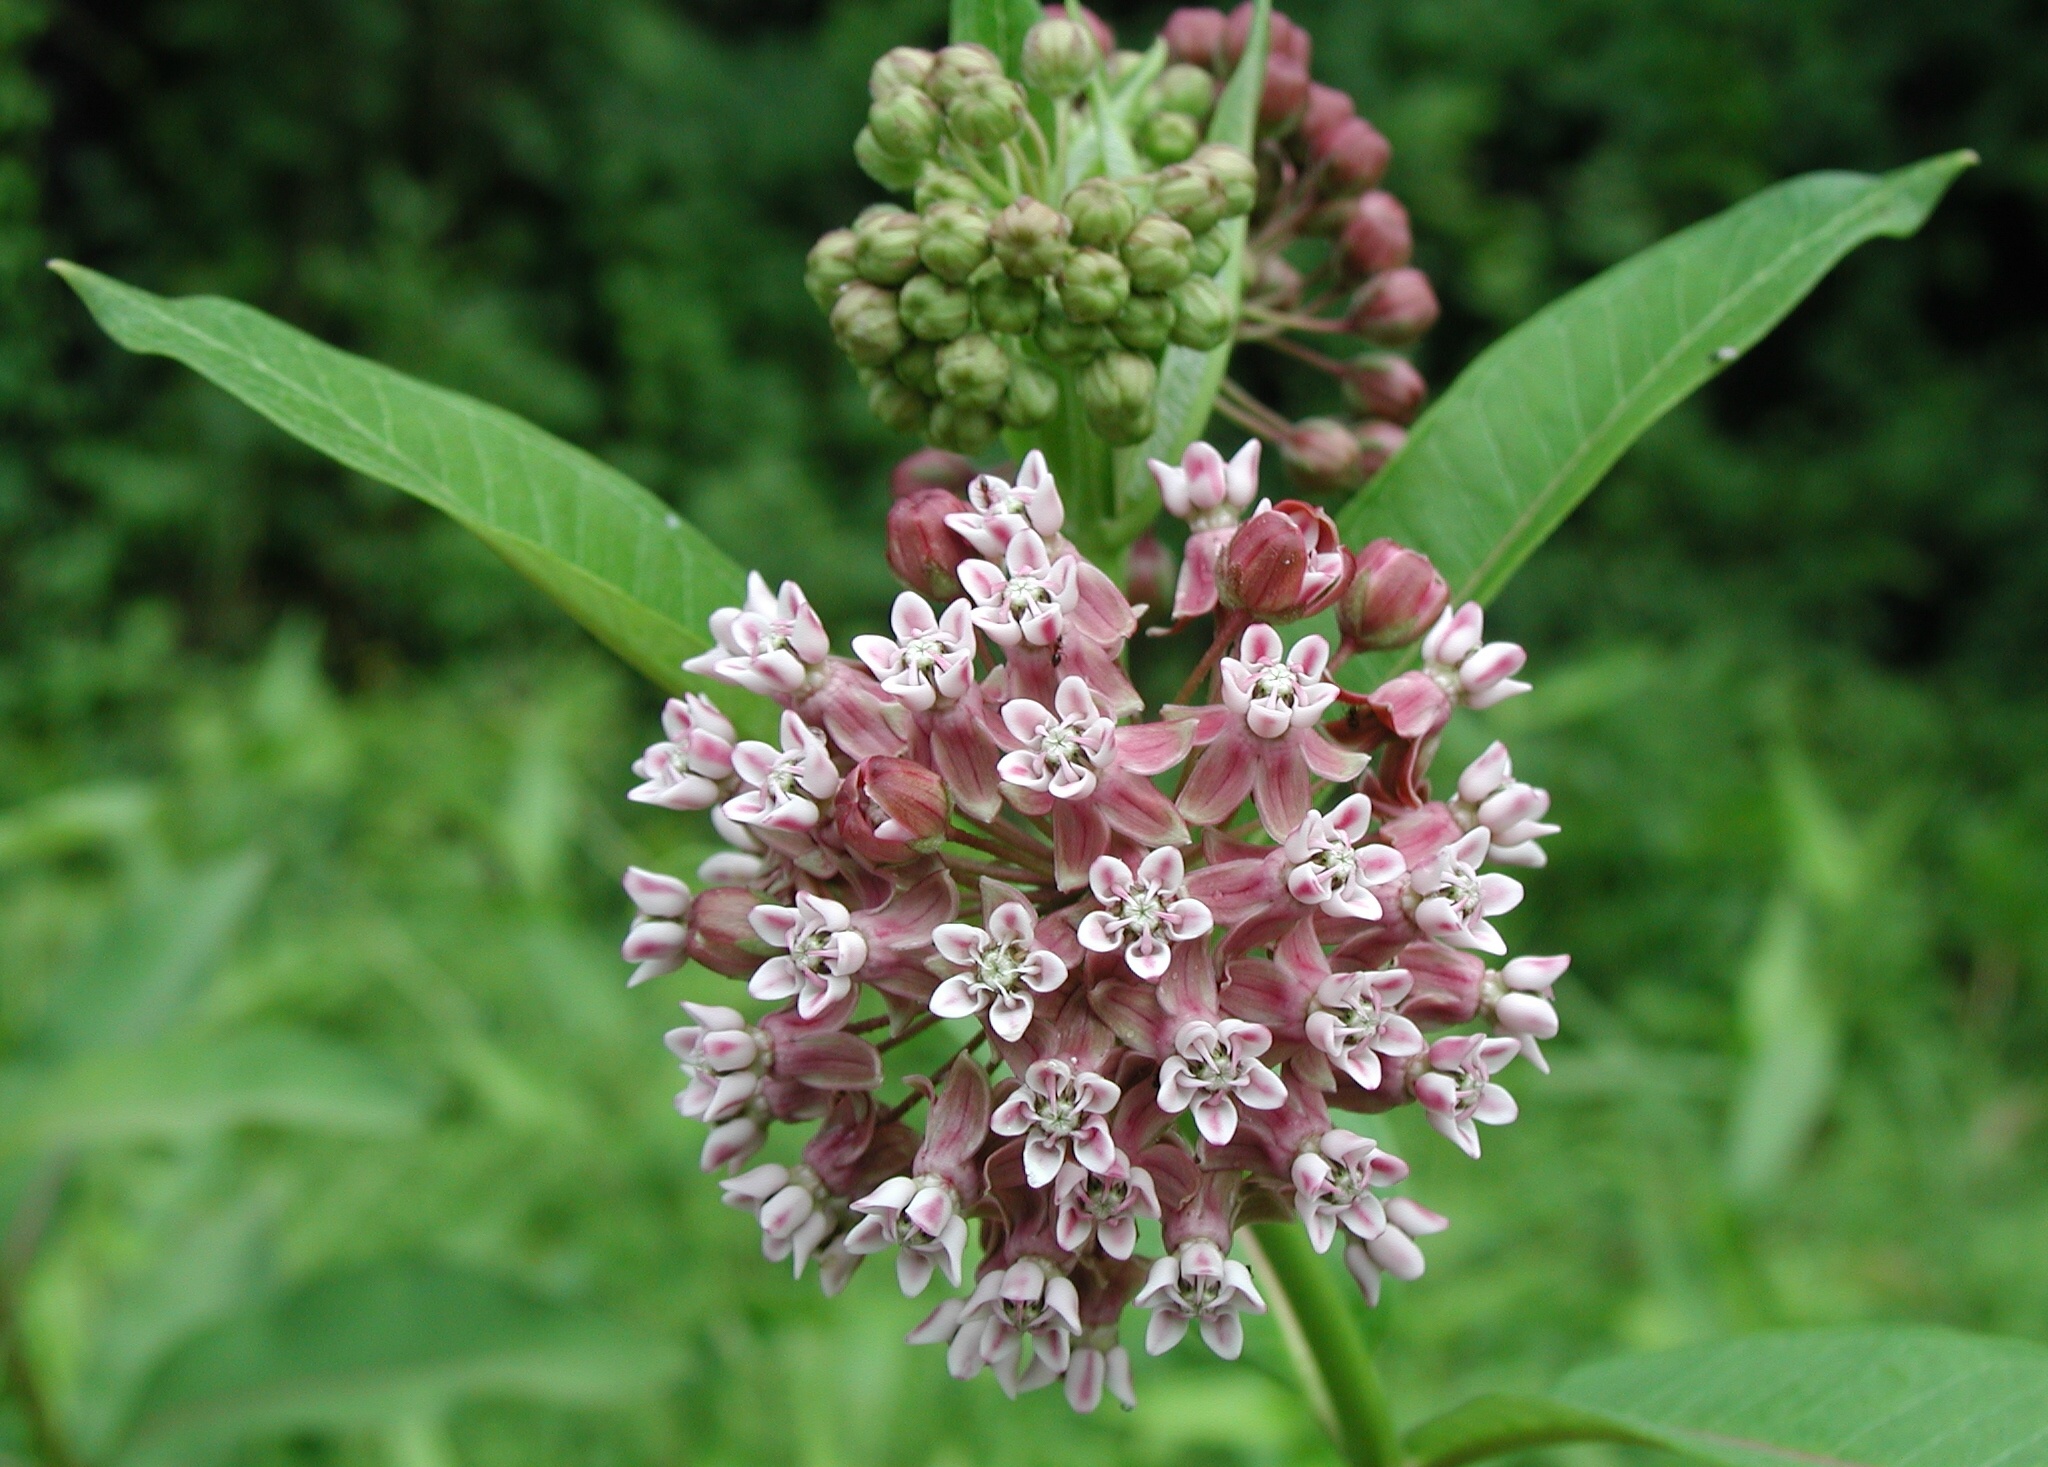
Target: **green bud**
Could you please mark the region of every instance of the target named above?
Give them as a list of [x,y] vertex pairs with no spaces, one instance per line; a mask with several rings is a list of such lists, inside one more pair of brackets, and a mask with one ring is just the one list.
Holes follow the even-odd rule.
[[974,205],[950,201],[935,205],[924,214],[918,255],[926,267],[941,279],[955,283],[964,282],[989,256],[989,221],[984,211]]
[[1193,273],[1212,277],[1223,268],[1229,257],[1232,245],[1229,236],[1218,226],[1194,238],[1190,261]]
[[927,399],[934,399],[940,396],[936,372],[936,349],[931,343],[913,341],[898,354],[890,365],[897,379]]
[[899,293],[899,313],[906,330],[921,340],[939,342],[950,341],[962,335],[972,323],[973,311],[971,297],[964,287],[948,283],[936,275],[923,273],[910,278]]
[[1027,195],[1022,195],[995,217],[989,234],[993,252],[1004,271],[1020,279],[1049,275],[1057,270],[1066,257],[1071,224],[1064,214]]
[[1090,29],[1065,16],[1050,16],[1031,27],[1024,40],[1021,63],[1022,78],[1030,87],[1054,99],[1069,97],[1082,89],[1102,59]]
[[1123,261],[1129,271],[1133,290],[1157,294],[1169,291],[1187,278],[1192,268],[1193,239],[1186,227],[1162,215],[1155,214],[1138,221],[1124,241],[1121,252]]
[[921,90],[904,86],[874,102],[869,109],[867,129],[886,153],[901,159],[922,161],[937,153],[942,131],[942,115],[938,106]]
[[1149,353],[1157,352],[1169,343],[1176,310],[1171,299],[1163,295],[1133,294],[1109,326],[1120,344],[1134,351]]
[[1196,149],[1191,161],[1208,169],[1222,187],[1226,203],[1224,218],[1236,218],[1250,213],[1256,202],[1259,191],[1259,174],[1257,164],[1241,149],[1226,143],[1210,143]]
[[971,333],[940,347],[937,354],[937,382],[942,398],[963,408],[993,409],[1001,399],[1010,375],[1011,361],[995,338],[983,333]]
[[970,79],[983,76],[1001,78],[1004,74],[1000,60],[985,47],[973,44],[948,45],[936,53],[934,65],[922,83],[930,96],[943,107],[949,106],[962,86]]
[[1097,177],[1084,181],[1067,195],[1063,209],[1072,222],[1072,238],[1076,244],[1101,249],[1114,249],[1129,231],[1137,218],[1136,206],[1126,190],[1110,179]]
[[1170,340],[1175,344],[1197,350],[1209,350],[1219,346],[1229,339],[1234,328],[1233,312],[1222,291],[1209,279],[1195,274],[1168,295],[1175,307],[1175,319]]
[[974,302],[984,327],[991,331],[1020,336],[1031,333],[1038,325],[1043,291],[1036,280],[1018,280],[997,269],[989,271],[973,285]]
[[946,202],[960,202],[979,206],[984,204],[985,197],[979,185],[966,175],[956,170],[927,165],[916,186],[914,197],[915,208],[922,214]]
[[1126,49],[1118,49],[1105,61],[1105,80],[1112,90],[1118,87],[1136,71],[1145,61],[1144,53]]
[[860,279],[845,286],[830,311],[829,322],[837,343],[857,365],[880,367],[897,354],[908,341],[898,315],[896,293]]
[[853,150],[857,164],[875,182],[894,192],[909,190],[916,184],[923,167],[922,161],[901,159],[885,149],[870,128],[864,126],[856,137]]
[[1016,83],[1000,76],[978,76],[964,80],[945,109],[946,128],[961,145],[976,153],[993,150],[1015,135],[1021,129],[1025,103],[1024,93]]
[[987,447],[999,433],[1001,425],[995,413],[987,409],[965,407],[954,401],[941,401],[932,408],[927,429],[928,435],[936,446],[955,452],[972,455]]
[[918,250],[922,232],[921,222],[916,215],[900,210],[893,210],[868,218],[856,226],[855,266],[861,277],[877,285],[898,286],[919,269]]
[[1116,255],[1100,250],[1083,248],[1071,254],[1061,272],[1059,286],[1063,309],[1069,319],[1083,324],[1105,322],[1116,315],[1128,297],[1131,285],[1130,273]]
[[1206,166],[1193,163],[1180,163],[1161,169],[1154,184],[1154,208],[1185,225],[1192,234],[1201,234],[1215,225],[1224,215],[1226,200],[1219,180]]
[[864,207],[854,218],[850,227],[857,232],[867,227],[875,221],[904,212],[899,204],[894,202],[878,202]]
[[820,237],[807,255],[804,283],[807,291],[822,310],[829,310],[842,287],[859,277],[854,258],[858,238],[851,229],[835,229]]
[[919,432],[925,427],[932,405],[924,395],[909,387],[888,372],[879,372],[868,383],[867,397],[869,408],[876,418],[895,431],[906,433]]
[[1153,162],[1161,165],[1176,163],[1188,158],[1200,143],[1202,130],[1197,120],[1182,113],[1171,111],[1159,111],[1148,117],[1139,129],[1135,140],[1140,151]]
[[1116,446],[1138,442],[1150,434],[1154,419],[1152,399],[1157,383],[1157,370],[1150,358],[1129,351],[1107,351],[1081,370],[1077,391],[1090,428],[1100,437]]
[[1058,303],[1049,303],[1043,308],[1034,338],[1041,352],[1056,363],[1078,367],[1114,345],[1114,339],[1105,325],[1073,322]]
[[1215,101],[1215,80],[1207,69],[1186,63],[1177,63],[1167,67],[1152,85],[1150,95],[1155,108],[1196,118],[1206,116]]
[[1006,427],[1021,429],[1039,426],[1050,419],[1058,408],[1059,390],[1057,379],[1043,368],[1028,362],[1019,361],[1013,365],[1010,379],[997,411]]
[[922,88],[933,69],[935,58],[930,51],[911,47],[895,47],[877,59],[870,71],[869,89],[872,100],[879,101],[899,90]]

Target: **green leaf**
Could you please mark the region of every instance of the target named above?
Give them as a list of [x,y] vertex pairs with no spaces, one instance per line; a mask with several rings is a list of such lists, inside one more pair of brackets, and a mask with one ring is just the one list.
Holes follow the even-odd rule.
[[1571,1373],[1549,1397],[1485,1397],[1413,1429],[1404,1443],[1416,1467],[1450,1467],[1548,1443],[1600,1440],[1655,1445],[1722,1467],[2036,1467],[2048,1462],[2048,1350],[2031,1343],[1967,1335],[1939,1328],[1845,1328],[1760,1335],[1596,1364]]
[[[1429,553],[1459,599],[1492,597],[1648,426],[1764,336],[1850,249],[1875,236],[1905,237],[1917,231],[1954,178],[1977,159],[1966,151],[1935,157],[1882,176],[1837,172],[1811,174],[1781,183],[1628,259],[1550,305],[1484,352],[1421,419],[1405,446],[1338,515],[1350,545],[1386,536]],[[1362,660],[1367,677],[1399,661],[1391,654]]]
[[1005,73],[1014,78],[1021,75],[1021,54],[1025,35],[1044,13],[1036,0],[951,0],[949,38],[954,44],[979,44],[991,51],[1002,61]]
[[[448,514],[476,534],[622,659],[671,692],[704,685],[679,671],[680,661],[708,647],[707,619],[714,609],[740,601],[745,578],[734,563],[652,494],[599,460],[507,412],[337,350],[248,306],[215,297],[161,298],[67,261],[52,262],[112,338],[133,352],[169,356],[194,369],[293,435],[348,467],[414,495]],[[729,712],[754,701],[720,685],[720,700]]]
[[[1114,178],[1128,176],[1143,171],[1129,140],[1131,115],[1143,98],[1145,89],[1160,75],[1171,57],[1165,41],[1158,39],[1124,80],[1104,100],[1105,84],[1100,74],[1091,80],[1091,108],[1098,114],[1099,126],[1079,133],[1072,141],[1064,185],[1070,190],[1085,178],[1101,173]],[[1120,144],[1122,151],[1105,163],[1106,150],[1115,150]]]
[[1839,1048],[1838,1023],[1815,968],[1812,917],[1806,900],[1793,891],[1780,892],[1768,909],[1753,948],[1737,977],[1737,1014],[1747,1058],[1732,1090],[1726,1176],[1735,1197],[1752,1201],[1767,1195],[1789,1176],[1826,1117],[1835,1089]]
[[176,1037],[146,1046],[96,1051],[56,1067],[19,1066],[0,1072],[0,1154],[86,1145],[186,1138],[237,1125],[260,1124],[373,1135],[407,1128],[418,1120],[422,1103],[411,1087],[353,1048],[286,1030]]
[[495,1394],[576,1406],[614,1403],[655,1390],[681,1372],[682,1359],[672,1345],[596,1314],[549,1304],[493,1278],[429,1263],[385,1261],[318,1279],[287,1296],[209,1329],[175,1350],[153,1376],[138,1402],[124,1460],[266,1434],[378,1426],[438,1415],[464,1398]]

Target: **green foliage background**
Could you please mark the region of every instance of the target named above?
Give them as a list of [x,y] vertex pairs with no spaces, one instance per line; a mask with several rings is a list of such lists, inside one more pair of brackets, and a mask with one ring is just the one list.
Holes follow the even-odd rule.
[[[521,411],[652,485],[743,562],[801,576],[843,640],[887,604],[878,537],[896,440],[872,422],[799,282],[802,250],[873,196],[847,154],[873,54],[942,27],[938,4],[483,0],[0,0],[0,1057],[16,1071],[49,1060],[72,993],[186,942],[200,987],[172,1029],[201,1041],[283,1026],[355,1048],[417,1099],[413,1124],[313,1130],[273,1122],[69,1152],[0,1160],[0,1201],[32,1362],[94,1462],[165,1350],[232,1310],[338,1268],[402,1257],[475,1267],[681,1350],[669,1383],[624,1408],[580,1412],[492,1393],[452,1410],[244,1447],[247,1461],[538,1463],[1312,1462],[1326,1460],[1267,1333],[1238,1370],[1195,1354],[1141,1367],[1137,1416],[1076,1422],[1050,1397],[1012,1406],[892,1341],[917,1313],[874,1268],[832,1306],[755,1258],[751,1226],[694,1173],[697,1134],[668,1110],[671,984],[624,992],[618,867],[687,862],[689,835],[624,803],[625,764],[654,728],[655,699],[451,524],[296,447],[197,379],[114,351],[39,262],[60,253],[159,291],[237,295],[354,350]],[[1740,1],[1335,0],[1287,7],[1316,33],[1318,74],[1350,88],[1397,146],[1394,176],[1448,310],[1423,355],[1435,381],[1563,288],[1774,179],[1818,166],[1880,169],[1958,145],[1985,155],[1917,239],[1859,252],[1765,345],[1649,436],[1498,604],[1497,626],[1530,646],[1538,690],[1463,737],[1507,736],[1566,824],[1510,936],[1520,950],[1575,953],[1554,1077],[1515,1071],[1525,1117],[1474,1167],[1413,1127],[1392,1128],[1422,1197],[1453,1214],[1427,1275],[1372,1318],[1408,1418],[1481,1389],[1540,1385],[1598,1355],[1774,1324],[1915,1318],[2048,1337],[2048,773],[2048,23],[2024,0]],[[249,853],[263,875],[247,916],[203,942],[178,925],[201,873]],[[1250,370],[1298,414],[1321,405],[1316,382]],[[0,1407],[0,1462],[28,1458],[24,1422]],[[46,1193],[57,1206],[32,1260],[22,1243]],[[1111,12],[1133,38],[1161,11]]]

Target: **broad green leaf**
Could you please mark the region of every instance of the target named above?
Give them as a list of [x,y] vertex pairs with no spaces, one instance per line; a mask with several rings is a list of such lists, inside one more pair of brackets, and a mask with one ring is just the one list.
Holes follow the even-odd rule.
[[682,1358],[668,1343],[593,1313],[546,1303],[496,1279],[425,1262],[383,1262],[317,1279],[285,1297],[209,1329],[173,1351],[150,1380],[138,1403],[122,1461],[261,1435],[378,1426],[441,1413],[464,1398],[496,1394],[582,1407],[617,1402],[655,1390],[681,1372]]
[[949,35],[954,44],[979,44],[991,51],[1002,61],[1005,72],[1013,78],[1020,76],[1020,60],[1025,34],[1043,15],[1042,7],[1034,0],[951,0]]
[[249,1123],[374,1135],[407,1128],[418,1120],[422,1102],[410,1087],[364,1054],[335,1042],[289,1031],[257,1031],[214,1036],[182,1036],[145,1046],[96,1051],[54,1067],[17,1066],[0,1073],[0,1154],[96,1144],[178,1139]]
[[[1406,445],[1338,515],[1348,544],[1387,536],[1429,553],[1459,598],[1488,599],[1588,493],[1628,446],[1675,404],[1736,360],[1796,305],[1847,252],[1873,237],[1914,234],[1957,175],[1977,160],[1966,151],[1935,157],[1882,176],[1837,172],[1810,174],[1779,184],[1630,258],[1547,307],[1484,352],[1420,420]],[[1387,670],[1396,656],[1360,659],[1363,677]]]
[[1457,1467],[1527,1449],[1556,1444],[1599,1441],[1641,1445],[1661,1445],[1659,1438],[1627,1427],[1607,1416],[1573,1409],[1547,1397],[1497,1393],[1475,1398],[1410,1430],[1402,1440],[1406,1459],[1420,1467]]
[[[246,305],[214,297],[164,299],[69,262],[52,262],[115,341],[132,351],[178,359],[303,441],[347,466],[425,500],[474,532],[613,651],[659,685],[673,691],[700,685],[678,669],[681,660],[709,646],[706,622],[713,609],[738,602],[744,591],[743,572],[700,533],[622,473],[512,414],[335,349]],[[731,711],[754,702],[721,685],[720,700]]]

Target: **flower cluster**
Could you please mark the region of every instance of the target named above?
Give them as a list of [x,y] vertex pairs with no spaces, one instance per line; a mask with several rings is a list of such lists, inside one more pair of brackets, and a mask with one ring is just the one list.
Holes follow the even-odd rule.
[[[1241,1224],[1297,1217],[1318,1250],[1341,1249],[1365,1295],[1424,1270],[1419,1241],[1446,1221],[1392,1189],[1408,1170],[1351,1119],[1415,1102],[1447,1141],[1477,1157],[1482,1128],[1515,1118],[1501,1071],[1558,1031],[1552,991],[1566,958],[1508,957],[1498,921],[1522,900],[1514,869],[1542,864],[1548,802],[1494,745],[1439,793],[1428,767],[1450,716],[1522,692],[1520,648],[1486,640],[1478,607],[1453,607],[1427,559],[1384,541],[1351,553],[1322,512],[1292,501],[1251,508],[1258,447],[1229,460],[1197,443],[1178,465],[1152,464],[1167,504],[1197,526],[1179,614],[1215,616],[1215,640],[1180,699],[1150,717],[1122,662],[1138,616],[1122,590],[1066,540],[1059,489],[1035,452],[1012,481],[981,475],[943,517],[892,519],[890,563],[915,570],[886,635],[858,636],[840,657],[798,587],[753,581],[745,604],[711,619],[715,646],[688,667],[781,705],[774,740],[745,739],[706,697],[671,701],[632,797],[672,809],[705,811],[732,848],[704,863],[697,892],[673,876],[633,870],[625,884],[639,912],[624,948],[638,983],[693,961],[744,984],[752,1008],[694,1003],[667,1041],[688,1077],[677,1106],[709,1127],[701,1162],[760,1224],[766,1256],[816,1270],[831,1293],[870,1255],[891,1254],[904,1292],[955,1290],[911,1337],[944,1345],[955,1376],[990,1370],[1010,1393],[1060,1381],[1076,1410],[1132,1395],[1122,1316],[1148,1312],[1145,1349],[1167,1351],[1193,1327],[1218,1355],[1238,1354],[1244,1314],[1267,1306],[1232,1242]],[[1365,695],[1340,689],[1330,671],[1358,650],[1419,643],[1421,665]],[[930,1073],[889,1081],[886,1053],[942,1025],[953,1053]],[[1334,606],[1342,640],[1281,636],[1285,622]],[[808,1139],[750,1167],[773,1129],[814,1123]],[[953,589],[933,605],[935,566]]]

